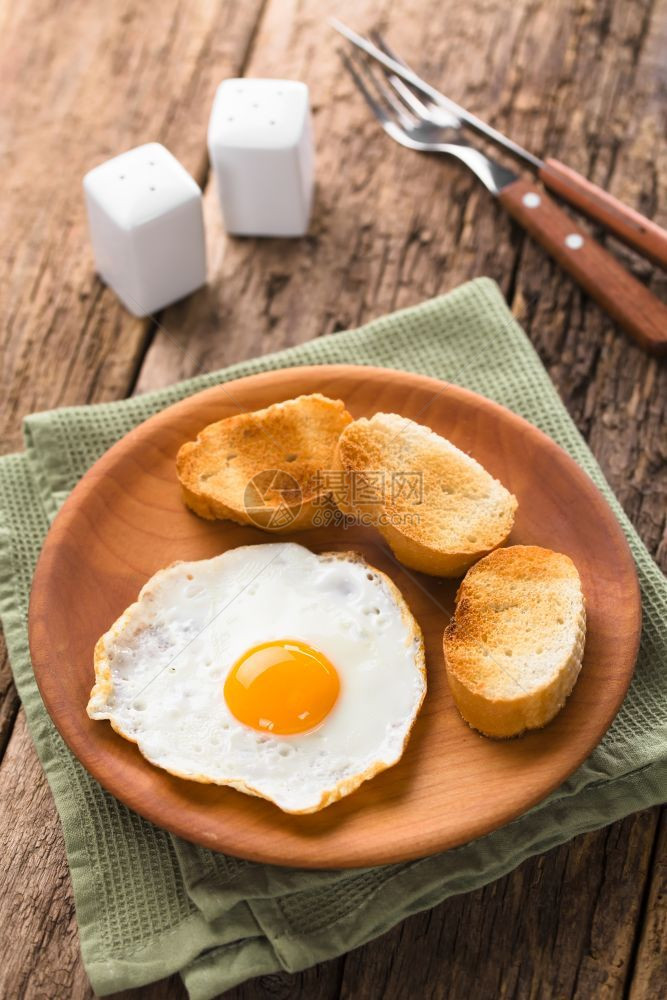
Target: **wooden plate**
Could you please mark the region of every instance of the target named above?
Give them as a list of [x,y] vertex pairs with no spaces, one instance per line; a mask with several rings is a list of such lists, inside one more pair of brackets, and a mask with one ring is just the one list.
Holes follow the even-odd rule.
[[[634,563],[620,527],[597,489],[569,456],[538,430],[507,410],[469,391],[425,377],[396,371],[354,366],[319,366],[273,371],[210,389],[170,407],[132,431],[97,462],[71,494],[49,532],[36,572],[30,607],[30,644],[36,677],[47,708],[67,744],[103,786],[141,815],[189,840],[248,859],[304,867],[364,866],[409,859],[447,849],[487,833],[527,810],[560,784],[592,751],[615,716],[630,682],[639,642],[641,611]],[[93,646],[156,570],[175,560],[207,558],[233,546],[276,539],[257,529],[199,519],[182,506],[174,461],[179,446],[210,421],[315,390],[344,400],[355,417],[383,410],[417,418],[471,453],[519,497],[519,508],[511,543],[535,543],[569,554],[579,568],[587,601],[588,631],[583,670],[564,711],[545,729],[510,742],[494,742],[478,735],[462,722],[451,700],[443,668],[442,633],[452,607],[457,583],[404,572],[385,553],[381,538],[370,528],[312,530],[289,537],[317,551],[356,549],[396,580],[422,627],[427,644],[428,695],[402,760],[345,799],[312,816],[287,816],[272,804],[229,789],[180,780],[149,764],[134,746],[114,733],[107,722],[92,722],[84,712],[93,680]]]

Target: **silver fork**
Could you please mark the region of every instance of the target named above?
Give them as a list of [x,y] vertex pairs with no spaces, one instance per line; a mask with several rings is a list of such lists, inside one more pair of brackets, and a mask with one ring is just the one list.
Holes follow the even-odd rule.
[[352,56],[341,52],[344,63],[359,91],[385,132],[402,146],[421,152],[449,155],[464,163],[523,228],[550,253],[559,264],[632,336],[647,350],[661,354],[667,353],[667,307],[563,211],[534,180],[518,176],[463,140],[443,141],[444,129],[456,129],[459,123],[443,116],[441,107],[437,114],[408,88],[407,92],[385,76],[379,78],[365,57],[353,50]]
[[430,100],[433,105],[453,113],[461,123],[505,150],[535,171],[546,187],[594,221],[600,222],[611,232],[648,259],[667,269],[667,231],[563,163],[551,157],[543,160],[433,87],[417,75],[411,67],[391,53],[387,44],[361,36],[332,16],[328,23],[353,46],[363,52],[377,64],[398,77],[419,95]]
[[[378,78],[377,74],[360,55],[342,52],[341,57],[347,69],[375,117],[388,135],[403,146],[418,151],[444,154],[457,158],[467,166],[494,196],[499,196],[502,190],[518,179],[518,175],[497,163],[465,141],[442,142],[443,128],[456,128],[459,120],[442,109],[437,110],[443,114],[436,122],[427,107],[423,104],[424,118],[420,113],[422,103],[413,93],[409,98],[392,82],[392,87]],[[374,90],[377,97],[372,94],[370,88]]]
[[[378,64],[378,69],[382,69],[384,75],[391,86],[419,119],[441,129],[445,132],[452,130],[458,134],[464,126],[461,119],[454,111],[437,104],[426,95],[421,98],[400,78]],[[388,44],[378,31],[373,31],[368,35],[377,47],[396,62],[408,68],[405,62]]]

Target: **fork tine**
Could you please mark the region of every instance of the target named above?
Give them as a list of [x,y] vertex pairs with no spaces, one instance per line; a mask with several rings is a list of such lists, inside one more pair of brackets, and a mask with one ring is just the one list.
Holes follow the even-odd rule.
[[357,88],[366,101],[371,111],[376,118],[383,126],[388,123],[389,117],[382,107],[371,94],[348,53],[341,50],[339,53],[345,67],[351,76]]
[[[388,82],[400,96],[414,114],[421,118],[428,118],[433,111],[442,115],[442,109],[431,100],[427,98],[422,99],[401,79],[387,70],[383,70]],[[371,31],[370,36],[372,41],[393,60],[408,68],[407,64],[386,41],[380,31]]]
[[[451,143],[436,141],[423,133],[423,123],[419,122],[415,125],[401,126],[387,104],[385,88],[380,88],[364,58],[360,55],[352,58],[345,51],[339,51],[343,63],[374,116],[388,135],[396,142],[412,150],[427,153],[438,153],[452,156],[464,163],[493,194],[498,195],[504,186],[518,179],[516,175],[490,160],[487,156],[467,143]],[[373,89],[379,94],[379,100],[372,95],[366,83],[373,83]]]
[[382,71],[378,73],[376,67],[360,53],[354,53],[353,55],[360,72],[363,72],[378,96],[394,113],[402,127],[410,130],[417,122],[409,107],[402,103],[388,84],[388,80]]
[[392,74],[386,74],[387,83],[397,92],[413,114],[420,118],[427,118],[430,112],[430,108],[423,102],[417,96],[401,79]]
[[[423,101],[397,76],[386,71],[385,75],[391,85],[402,97],[415,113],[422,117],[428,114],[429,110],[436,106],[428,100]],[[407,67],[405,62],[390,46],[379,31],[375,30],[370,33],[371,40],[391,58]]]

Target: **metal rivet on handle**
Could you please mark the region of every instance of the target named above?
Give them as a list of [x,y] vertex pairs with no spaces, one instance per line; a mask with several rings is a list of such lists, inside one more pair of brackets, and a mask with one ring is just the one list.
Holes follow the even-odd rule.
[[541,198],[537,193],[533,192],[528,192],[523,196],[522,201],[525,206],[529,208],[534,208],[538,207],[541,203]]
[[584,242],[583,237],[577,233],[568,234],[565,238],[565,245],[569,248],[575,250],[579,249],[583,246]]

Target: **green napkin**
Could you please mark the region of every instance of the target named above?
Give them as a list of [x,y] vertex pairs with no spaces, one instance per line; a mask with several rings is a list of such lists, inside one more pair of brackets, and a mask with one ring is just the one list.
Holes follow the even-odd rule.
[[[296,971],[362,944],[413,913],[494,880],[533,855],[666,798],[667,782],[667,585],[613,496],[596,463],[565,410],[527,338],[511,316],[495,283],[481,278],[444,296],[373,322],[359,330],[333,334],[307,344],[191,380],[159,392],[111,404],[71,408],[30,416],[25,423],[26,453],[0,459],[0,608],[17,685],[62,821],[74,889],[83,956],[94,990],[102,994],[140,985],[180,971],[193,1000],[205,1000],[250,977],[282,969]],[[465,386],[498,401],[537,425],[571,453],[604,493],[620,522],[636,559],[643,595],[644,628],[636,675],[621,711],[599,747],[569,780],[541,804],[503,829],[460,848],[422,860],[363,870],[313,872],[259,865],[201,849],[150,825],[102,790],[70,754],[46,715],[33,677],[26,636],[27,604],[34,565],[51,518],[82,474],[117,439],[154,412],[202,388],[237,377],[286,366],[338,362],[377,365],[425,373]]]

